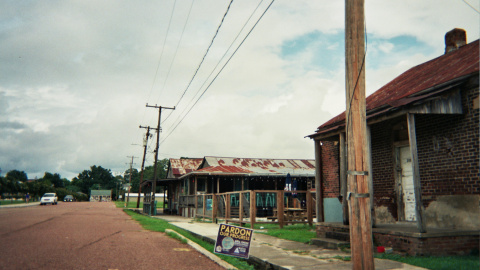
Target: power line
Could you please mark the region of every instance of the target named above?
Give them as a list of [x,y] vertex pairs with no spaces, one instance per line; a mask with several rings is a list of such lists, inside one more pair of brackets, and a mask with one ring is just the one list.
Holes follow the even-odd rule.
[[[149,100],[153,90],[156,80],[158,73],[162,60],[166,42],[168,36],[170,31],[170,28],[174,12],[176,4],[176,0],[175,0],[173,5],[172,10],[170,14],[169,22],[167,27],[167,31],[164,40],[160,55],[155,73],[152,83],[150,91],[148,95],[147,100]],[[146,109],[144,109],[144,113],[141,121],[143,122],[144,117],[145,119]]]
[[[177,107],[179,103],[180,103],[193,81],[202,65],[214,41],[217,36],[220,29],[227,15],[234,0],[231,0],[228,6],[216,31],[204,55],[192,77],[190,81],[175,106],[176,107]],[[171,113],[164,119],[167,120]]]
[[176,0],[175,0],[173,6],[170,16],[169,22],[167,28],[167,32],[165,36],[163,44],[162,49],[158,63],[155,74],[152,84],[148,99],[149,99],[152,93],[156,80],[160,65],[162,61],[164,51],[166,43],[170,30],[170,28],[176,4]]
[[[238,33],[234,40],[233,40],[228,48],[212,70],[203,83],[199,88],[183,111],[182,111],[174,122],[174,123],[178,121],[180,118],[187,110],[197,95],[200,91],[205,85],[211,76],[225,57],[230,50],[233,45],[240,35],[243,30],[250,21],[254,14],[258,9],[261,4],[262,4],[264,0],[261,0],[257,6],[253,11],[250,16],[246,21],[243,26]],[[172,126],[174,125],[173,123]]]
[[[174,55],[170,64],[169,67],[168,71],[161,89],[160,92],[164,89],[167,81],[169,77],[170,72],[174,62],[175,61],[179,46],[183,38],[184,33],[186,28],[186,26],[190,17],[190,16],[194,1],[192,0],[191,3],[187,16],[187,18],[185,21],[180,38],[178,42],[175,50]],[[160,93],[159,94],[159,99],[160,97]],[[170,113],[169,116],[171,113],[170,111]]]
[[269,9],[275,0],[272,0],[268,6],[244,38],[241,43],[240,43],[232,54],[213,79],[210,83],[198,98],[192,106],[179,122],[175,126],[161,142],[162,143],[167,139],[180,124],[195,106],[201,98],[203,96],[226,66],[230,61],[254,29]]
[[471,4],[464,0],[462,0],[463,2],[469,6],[478,13],[480,14],[480,11],[471,5]]

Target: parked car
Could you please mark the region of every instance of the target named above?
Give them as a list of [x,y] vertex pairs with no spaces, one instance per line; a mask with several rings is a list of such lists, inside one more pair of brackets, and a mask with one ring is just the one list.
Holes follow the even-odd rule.
[[66,195],[64,198],[64,202],[73,202],[74,201],[74,197],[71,195]]
[[56,194],[57,193],[45,193],[42,197],[40,201],[40,205],[44,205],[49,204],[56,205],[58,202],[58,198]]

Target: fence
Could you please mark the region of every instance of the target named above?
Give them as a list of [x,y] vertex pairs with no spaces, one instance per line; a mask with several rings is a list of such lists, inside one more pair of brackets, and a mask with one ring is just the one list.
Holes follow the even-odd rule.
[[250,191],[241,191],[213,194],[203,194],[184,196],[180,196],[180,207],[194,207],[196,218],[206,218],[214,220],[222,219],[226,222],[238,223],[242,225],[249,223],[252,229],[256,223],[278,223],[281,229],[284,225],[300,223],[312,225],[314,213],[314,201],[311,191],[255,190]]

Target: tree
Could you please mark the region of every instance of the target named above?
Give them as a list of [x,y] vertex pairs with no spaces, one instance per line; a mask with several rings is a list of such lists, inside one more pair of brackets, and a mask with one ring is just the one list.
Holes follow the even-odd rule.
[[89,170],[85,170],[72,180],[72,184],[79,187],[83,193],[88,194],[94,184],[96,188],[98,187],[102,189],[115,189],[116,185],[115,179],[110,170],[111,169],[106,169],[100,166],[92,165]]
[[[133,168],[131,174],[131,180],[130,185],[131,183],[131,192],[136,193],[138,192],[140,178],[140,174],[137,169]],[[124,174],[124,178],[126,182],[130,181],[130,169],[127,169]]]
[[[157,179],[165,179],[167,175],[168,166],[169,160],[167,159],[163,159],[158,161],[157,166],[157,175],[158,173]],[[144,181],[149,180],[153,180],[154,178],[154,167],[153,165],[151,166],[147,166],[144,171]],[[157,186],[157,191],[155,192],[161,192],[161,187]]]
[[6,178],[22,182],[26,182],[28,179],[27,175],[24,171],[12,170],[6,174]]
[[45,172],[43,179],[44,181],[48,181],[56,188],[61,188],[65,187],[63,181],[58,173],[53,174],[48,172]]
[[3,194],[8,192],[7,186],[7,182],[6,178],[0,176],[0,195],[3,199],[4,195]]

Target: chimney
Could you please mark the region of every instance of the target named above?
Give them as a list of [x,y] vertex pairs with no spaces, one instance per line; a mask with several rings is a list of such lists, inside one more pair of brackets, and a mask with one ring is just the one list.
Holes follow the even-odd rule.
[[445,54],[454,51],[462,46],[466,45],[467,40],[466,37],[466,32],[464,29],[456,28],[445,34]]

